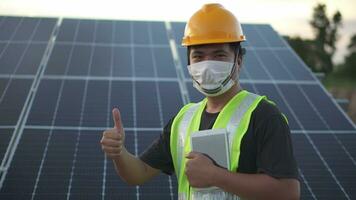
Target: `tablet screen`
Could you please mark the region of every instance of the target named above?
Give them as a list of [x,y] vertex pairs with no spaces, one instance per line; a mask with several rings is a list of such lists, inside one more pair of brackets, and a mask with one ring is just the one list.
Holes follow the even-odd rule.
[[226,168],[228,168],[229,164],[229,153],[228,138],[226,129],[210,129],[212,130],[207,130],[195,132],[191,134],[191,142],[192,150],[198,152],[206,154],[211,158],[220,166]]

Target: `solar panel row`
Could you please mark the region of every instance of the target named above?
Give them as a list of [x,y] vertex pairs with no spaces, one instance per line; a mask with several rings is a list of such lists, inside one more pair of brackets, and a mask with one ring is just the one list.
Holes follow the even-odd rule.
[[[47,18],[4,17],[0,17],[0,156],[9,158],[8,147],[16,150],[8,169],[2,169],[0,180],[0,199],[163,199],[176,198],[176,178],[161,175],[151,182],[139,187],[128,186],[117,177],[110,160],[105,159],[98,142],[103,129],[112,126],[111,110],[115,105],[120,108],[127,134],[126,147],[132,152],[137,154],[143,151],[160,132],[162,127],[177,111],[185,102],[185,96],[190,101],[199,101],[202,97],[192,86],[186,67],[185,49],[179,46],[185,23],[166,23],[160,22],[92,20],[64,19],[56,29],[57,19]],[[328,95],[310,71],[269,25],[246,24],[242,26],[249,41],[243,45],[247,48],[244,68],[240,78],[243,87],[252,92],[264,94],[277,103],[282,112],[286,114],[289,120],[302,183],[302,199],[356,199],[355,189],[356,183],[356,147],[355,127]],[[49,55],[43,74],[39,73],[41,62],[46,60]],[[178,47],[173,49],[168,39],[174,39]],[[40,81],[38,88],[30,89],[34,81]],[[19,133],[21,137],[18,144],[12,140]],[[53,50],[48,52],[52,32]],[[28,115],[21,112],[26,108],[30,109]],[[28,98],[33,98],[33,104],[26,103]],[[19,124],[20,119],[26,121],[23,125]],[[182,69],[184,76],[179,73]]]
[[[82,110],[81,106],[83,98],[87,99],[85,106],[84,104],[83,126],[88,127],[107,127],[106,121],[111,109],[115,106],[120,107],[124,117],[124,124],[128,127],[133,127],[133,104],[140,110],[135,117],[138,121],[136,126],[142,128],[153,127],[159,129],[162,125],[158,118],[147,118],[146,113],[151,113],[157,117],[161,111],[163,117],[163,121],[166,122],[172,117],[183,104],[177,81],[162,81],[148,80],[135,82],[136,100],[134,103],[132,95],[133,85],[132,81],[122,80],[91,80],[87,81],[83,80],[61,79],[45,79],[44,77],[39,87],[27,121],[27,125],[41,125],[46,126],[51,125],[54,117],[57,117],[52,125],[59,126],[78,126]],[[318,85],[312,84],[297,84],[281,83],[277,85],[269,83],[242,83],[243,87],[253,92],[266,95],[277,103],[282,111],[289,117],[291,130],[339,130],[350,131],[354,130],[353,126],[347,121],[342,113],[334,106],[332,101],[322,89]],[[26,99],[31,80],[23,79],[0,79],[3,87],[8,81],[12,82],[7,89],[6,94],[2,100],[0,106],[2,112],[0,125],[6,125],[15,126],[24,101]],[[191,82],[186,82],[189,92],[190,99],[195,102],[199,101],[203,97],[191,86]],[[87,91],[86,96],[84,96],[85,85],[87,85]],[[161,110],[159,109],[158,100],[161,102]],[[297,120],[299,120],[302,126],[298,125]],[[290,113],[294,112],[297,118]],[[108,106],[108,100],[112,103]],[[315,110],[315,112],[310,112],[310,110]]]
[[[129,196],[136,197],[136,188],[128,186],[117,179],[111,162],[104,164],[104,159],[100,148],[96,142],[101,138],[97,131],[84,131],[79,135],[78,131],[72,130],[50,130],[26,129],[9,172],[0,196],[6,199],[28,199],[32,196],[39,198],[63,199],[69,195],[74,199],[96,199],[101,198],[103,191],[108,199],[115,197],[122,198]],[[300,171],[305,179],[302,183],[302,199],[312,199],[313,194],[317,199],[335,198],[340,199],[346,199],[343,190],[351,197],[355,197],[355,162],[356,150],[354,146],[356,139],[354,135],[345,133],[331,134],[315,133],[310,135],[312,143],[302,134],[293,134],[295,153],[299,163]],[[149,198],[166,199],[170,197],[170,190],[167,177],[161,176],[138,190],[142,199]],[[156,132],[138,131],[138,147],[141,152],[156,136]],[[133,132],[127,131],[127,146],[130,151],[134,152],[135,141]],[[313,149],[317,148],[322,157]],[[323,158],[327,165],[323,164]],[[311,187],[312,192],[307,189]]]

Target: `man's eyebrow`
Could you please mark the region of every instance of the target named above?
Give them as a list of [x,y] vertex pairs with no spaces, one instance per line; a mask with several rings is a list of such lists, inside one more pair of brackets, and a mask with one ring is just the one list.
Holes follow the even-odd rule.
[[[212,53],[216,54],[219,53],[229,53],[229,52],[223,49],[216,49],[218,50],[214,50]],[[192,54],[203,54],[206,52],[199,50],[192,50]]]
[[191,53],[194,54],[203,54],[205,52],[198,50],[192,50]]
[[222,49],[219,49],[212,52],[216,54],[217,53],[224,53],[228,54],[229,52]]

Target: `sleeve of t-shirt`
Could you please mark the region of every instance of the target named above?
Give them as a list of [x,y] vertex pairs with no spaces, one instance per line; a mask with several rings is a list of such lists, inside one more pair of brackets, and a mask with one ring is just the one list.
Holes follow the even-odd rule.
[[156,169],[158,169],[165,173],[169,175],[173,174],[174,170],[173,162],[172,159],[170,151],[170,134],[171,128],[173,121],[173,117],[167,124],[164,128],[162,133],[153,141],[149,147],[145,149],[145,151],[139,156],[141,160],[150,166]]
[[283,115],[279,112],[278,114],[274,113],[274,114],[270,116],[265,118],[258,126],[256,131],[258,132],[257,137],[257,169],[259,173],[264,173],[269,175],[275,178],[293,178],[298,179],[298,173],[297,164],[294,156],[291,137],[290,130],[288,125]]

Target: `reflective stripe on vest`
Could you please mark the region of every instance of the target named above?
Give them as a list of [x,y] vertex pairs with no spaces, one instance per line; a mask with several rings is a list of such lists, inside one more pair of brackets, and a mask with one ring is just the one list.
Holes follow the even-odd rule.
[[[182,121],[180,122],[178,138],[177,143],[178,141],[177,148],[177,162],[178,166],[180,166],[182,162],[183,150],[183,148],[179,148],[179,147],[184,146],[187,132],[188,132],[188,128],[191,121],[192,121],[193,115],[199,107],[200,104],[195,104],[189,108],[183,117]],[[177,177],[180,177],[180,170],[178,170],[177,173]]]
[[[172,125],[171,136],[171,141],[170,141],[172,157],[178,181],[178,199],[182,200],[191,199],[240,199],[235,195],[231,194],[218,189],[213,191],[209,190],[197,191],[190,187],[187,178],[184,173],[186,160],[184,155],[191,151],[189,139],[191,133],[199,130],[201,115],[205,108],[207,100],[205,99],[197,104],[189,104],[182,108],[174,120]],[[214,124],[213,128],[226,128],[228,132],[230,152],[230,161],[229,171],[237,171],[240,152],[240,146],[243,136],[247,130],[250,120],[251,114],[261,100],[265,98],[248,92],[244,90],[239,93],[227,103],[219,114]]]

